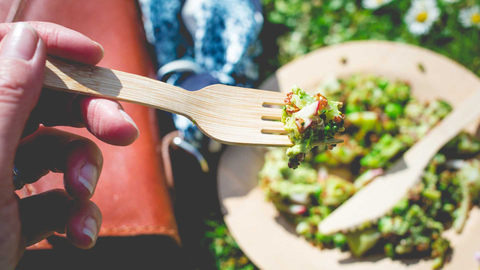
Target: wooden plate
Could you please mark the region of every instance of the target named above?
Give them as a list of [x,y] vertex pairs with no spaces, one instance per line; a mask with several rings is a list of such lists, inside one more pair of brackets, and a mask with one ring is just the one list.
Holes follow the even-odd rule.
[[[342,252],[336,249],[327,249],[321,250],[312,246],[303,238],[295,233],[294,227],[283,218],[272,204],[266,201],[264,192],[257,187],[257,175],[263,165],[263,156],[266,150],[261,148],[230,146],[221,157],[218,174],[218,190],[226,224],[241,248],[256,265],[264,270],[299,269],[376,269],[380,270],[409,269],[431,269],[431,259],[392,260],[381,254],[359,259],[352,257],[349,252]],[[356,73],[369,73],[410,82],[414,96],[421,100],[433,100],[439,98],[446,100],[454,107],[467,98],[475,91],[480,91],[480,80],[476,75],[450,59],[422,48],[398,43],[373,41],[348,42],[347,43],[320,49],[288,64],[280,69],[259,88],[264,89],[286,92],[295,84],[308,91],[314,91],[326,76],[344,77]],[[476,207],[470,211],[470,216],[462,233],[458,235],[451,231],[445,232],[445,236],[450,240],[454,251],[452,259],[443,269],[478,269],[479,265],[474,259],[475,252],[480,250],[480,210]],[[468,132],[476,132],[479,122],[471,124]]]

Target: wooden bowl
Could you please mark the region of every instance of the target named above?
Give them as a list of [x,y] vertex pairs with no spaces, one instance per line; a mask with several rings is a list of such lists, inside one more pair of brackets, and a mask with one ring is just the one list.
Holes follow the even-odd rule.
[[[226,223],[231,233],[247,256],[261,269],[267,270],[296,269],[376,269],[380,270],[409,269],[431,269],[432,260],[428,258],[421,259],[393,260],[381,254],[358,259],[351,256],[349,252],[342,252],[337,249],[327,249],[321,250],[309,244],[307,240],[296,234],[294,227],[279,214],[274,205],[265,199],[265,194],[257,186],[257,175],[263,165],[264,148],[230,146],[221,158],[218,174],[218,184],[219,196]],[[356,73],[375,74],[410,82],[414,96],[421,100],[433,100],[439,98],[446,100],[454,107],[480,89],[480,80],[476,75],[450,59],[425,49],[408,45],[389,42],[368,41],[346,43],[320,49],[288,64],[280,69],[262,85],[261,89],[288,92],[294,84],[308,91],[315,90],[326,76],[344,77]],[[451,242],[453,253],[451,262],[446,264],[444,269],[478,269],[479,265],[474,259],[475,252],[480,250],[480,210],[476,207],[470,211],[470,216],[462,233],[458,235],[452,231],[448,231],[444,234]],[[476,132],[479,122],[471,124],[468,132]]]

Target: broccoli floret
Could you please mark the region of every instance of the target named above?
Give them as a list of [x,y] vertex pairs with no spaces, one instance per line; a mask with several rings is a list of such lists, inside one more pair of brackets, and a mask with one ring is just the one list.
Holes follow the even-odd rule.
[[360,165],[371,168],[378,168],[386,166],[389,161],[395,156],[404,150],[404,145],[402,141],[394,137],[389,134],[384,134],[377,143],[373,145],[371,152],[364,157],[360,160]]

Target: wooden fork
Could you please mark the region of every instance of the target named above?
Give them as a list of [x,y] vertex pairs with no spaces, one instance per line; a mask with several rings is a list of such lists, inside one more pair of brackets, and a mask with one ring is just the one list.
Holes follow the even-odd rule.
[[[155,80],[141,76],[99,67],[70,63],[51,58],[47,62],[44,84],[45,88],[113,99],[134,103],[182,115],[190,119],[205,134],[215,140],[225,144],[268,146],[292,146],[282,122],[276,121],[281,119],[282,112],[279,106],[283,106],[286,95],[278,92],[266,91],[221,85],[212,85],[197,91],[190,92],[180,88]],[[317,144],[336,144],[344,142],[336,139],[323,142]],[[278,107],[273,109],[271,105]]]

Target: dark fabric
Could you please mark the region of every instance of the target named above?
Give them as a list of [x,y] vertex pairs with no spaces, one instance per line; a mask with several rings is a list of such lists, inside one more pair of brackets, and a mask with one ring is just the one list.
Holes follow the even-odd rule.
[[181,82],[179,86],[187,90],[191,91],[195,91],[200,89],[209,85],[218,84],[220,83],[220,81],[209,73],[203,73],[201,74],[195,74],[188,77],[184,80]]
[[52,270],[101,270],[114,269],[118,270],[125,269],[173,269],[190,269],[185,267],[184,261],[180,256],[181,253],[178,245],[171,237],[163,236],[140,236],[136,237],[105,237],[98,240],[96,246],[90,250],[80,250],[72,246],[65,238],[57,237],[51,237],[50,242],[55,249],[49,250],[31,250],[26,252],[16,269],[19,270],[45,269]]

